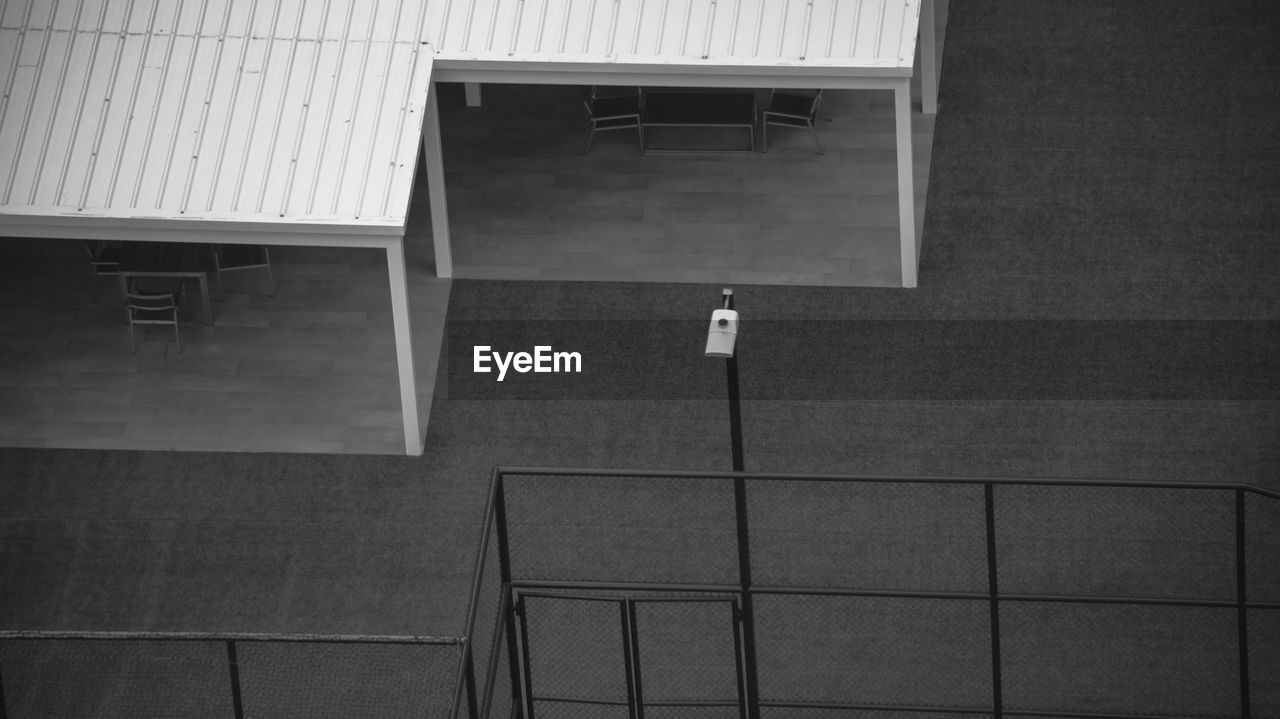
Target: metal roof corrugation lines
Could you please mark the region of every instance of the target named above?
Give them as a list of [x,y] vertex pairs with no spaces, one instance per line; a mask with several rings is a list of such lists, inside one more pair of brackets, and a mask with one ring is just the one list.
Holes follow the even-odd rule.
[[402,227],[407,210],[430,76],[431,52],[420,43],[427,8],[421,0],[8,0],[0,17],[0,82],[5,83],[0,118],[0,214],[215,220]]
[[887,74],[911,73],[921,0],[436,0],[430,3],[429,36],[439,61],[462,60],[621,63],[659,65],[795,67],[881,69]]

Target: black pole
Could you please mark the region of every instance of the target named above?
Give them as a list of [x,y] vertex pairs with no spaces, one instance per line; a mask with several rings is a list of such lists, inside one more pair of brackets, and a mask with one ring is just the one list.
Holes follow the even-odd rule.
[[464,681],[467,694],[468,710],[469,719],[479,719],[474,666],[475,657],[469,640],[463,647],[463,651],[466,652],[465,673]]
[[244,719],[244,713],[235,641],[233,640],[227,640],[226,645],[231,685],[234,715],[236,719]]
[[1251,709],[1249,670],[1249,650],[1247,604],[1247,582],[1245,504],[1245,495],[1243,489],[1235,489],[1235,518],[1237,618],[1238,644],[1238,669],[1240,685],[1241,719],[1250,719]]
[[2,676],[0,676],[0,719],[7,719],[7,713],[6,702],[4,693]]
[[620,604],[624,653],[629,710],[630,719],[643,719],[644,715],[641,669],[639,655],[637,626],[634,601],[627,596]]
[[994,719],[1003,719],[1002,680],[1000,636],[998,574],[994,509],[994,491],[993,484],[987,482],[984,486],[984,495],[989,595],[993,708]]
[[[521,696],[520,667],[515,619],[520,607],[510,601],[510,590],[511,574],[509,540],[507,532],[507,518],[505,504],[505,479],[501,471],[495,471],[494,505],[495,523],[498,544],[501,590],[505,596],[500,605],[508,607],[503,620],[507,644],[508,660],[508,668],[511,678],[512,704],[513,708],[520,707],[518,716],[524,716],[524,703]],[[486,687],[486,715],[492,702],[492,687]],[[496,655],[498,648],[496,641],[492,650]]]
[[528,650],[529,646],[525,598],[518,595],[515,601],[513,611],[521,616],[520,629],[520,643],[523,653],[520,658],[520,664],[522,668],[520,676],[524,690],[516,692],[523,702],[520,716],[531,719],[534,715],[531,680],[531,669],[528,662],[529,657]]
[[[734,491],[740,583],[742,599],[744,682],[749,719],[759,719],[759,703],[754,626],[754,608],[753,604],[748,519],[748,508],[745,479],[737,476],[734,480]],[[737,366],[738,345],[735,341],[734,352],[726,360],[731,438],[732,468],[734,472],[745,472],[743,448],[739,378]],[[734,298],[732,289],[725,289],[722,296],[723,309],[734,310]]]

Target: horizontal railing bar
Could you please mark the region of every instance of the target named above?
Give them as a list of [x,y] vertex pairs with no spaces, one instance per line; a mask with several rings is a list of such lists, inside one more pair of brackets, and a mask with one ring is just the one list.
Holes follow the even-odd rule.
[[[760,707],[782,708],[850,709],[861,710],[901,711],[991,715],[991,708],[889,704],[787,701],[761,699]],[[1074,712],[1048,709],[1032,710],[1028,709],[1012,710],[1005,707],[1001,712],[1007,716],[1048,716],[1084,719],[1187,719],[1170,715]]]
[[952,477],[924,476],[846,475],[831,475],[792,473],[762,473],[707,471],[635,470],[595,468],[499,467],[497,471],[506,476],[583,476],[623,478],[729,479],[837,482],[941,484],[981,484],[1047,486],[1064,486],[1220,490],[1241,490],[1280,500],[1280,493],[1243,483],[1227,483],[1079,478],[1025,478],[1005,477],[989,478],[964,476]]
[[736,707],[740,705],[739,701],[735,699],[689,700],[654,700],[646,699],[642,702],[644,707],[681,707],[720,706],[732,706]]
[[218,641],[377,644],[399,644],[461,646],[465,644],[465,638],[432,636],[272,633],[141,631],[75,631],[53,630],[0,630],[0,640],[124,640],[147,641]]
[[[556,598],[565,596],[554,592],[542,593],[537,590],[676,592],[709,593],[739,595],[742,589],[735,585],[714,585],[665,583],[582,581],[555,581],[513,580],[511,586],[523,595]],[[751,588],[753,595],[808,595],[833,596],[908,598],[990,601],[990,594],[974,592],[907,590],[881,590],[823,587],[758,585]],[[1024,602],[1154,605],[1219,608],[1234,608],[1238,606],[1235,601],[1168,597],[1128,597],[1001,593],[996,597],[999,601]],[[728,599],[663,597],[641,598],[636,601],[724,601]],[[1280,602],[1247,602],[1246,607],[1253,609],[1280,609]],[[588,598],[610,600],[621,598],[603,595]]]
[[531,696],[529,701],[542,701],[564,703],[594,705],[617,706],[629,706],[629,702],[625,699],[621,700],[592,699],[552,696]]
[[965,708],[948,706],[857,703],[786,701],[782,700],[767,700],[761,699],[759,703],[760,707],[781,708],[849,709],[864,710],[925,712],[973,714],[990,715],[993,709],[981,707],[969,707]]
[[695,603],[712,604],[721,603],[736,604],[738,600],[737,596],[682,597],[664,596],[659,596],[657,597],[629,597],[630,601],[635,604],[670,603]]
[[595,581],[572,581],[552,580],[546,581],[513,579],[510,584],[512,588],[520,590],[555,589],[579,590],[583,589],[609,591],[675,591],[705,593],[725,593],[737,595],[742,590],[738,584],[690,584],[668,583],[617,582]]
[[782,595],[804,595],[907,598],[942,599],[956,599],[990,601],[990,595],[986,593],[951,591],[850,589],[826,587],[818,587],[757,585],[752,587],[752,593],[757,594]]
[[1011,710],[1006,708],[1002,712],[1007,716],[1029,716],[1040,717],[1047,716],[1082,719],[1187,719],[1187,716],[1150,714],[1098,713],[1065,711],[1057,710],[1033,710],[1029,709]]
[[620,604],[626,600],[621,596],[601,595],[586,593],[571,593],[541,592],[533,590],[516,589],[517,601],[521,599],[536,598],[583,601],[608,602]]
[[1001,593],[998,597],[999,601],[1020,602],[1068,603],[1120,604],[1223,608],[1237,608],[1237,602],[1229,600],[1206,600],[1175,598],[1145,597],[1080,596],[1070,595],[1008,594]]

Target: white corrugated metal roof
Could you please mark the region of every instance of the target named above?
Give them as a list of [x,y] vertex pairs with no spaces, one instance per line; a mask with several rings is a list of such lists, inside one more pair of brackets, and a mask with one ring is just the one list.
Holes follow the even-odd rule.
[[910,75],[922,0],[436,0],[430,3],[427,38],[435,49],[440,67],[455,67],[457,62],[613,64],[618,71],[634,71],[639,66],[653,66],[670,70],[675,66],[712,71],[767,68],[774,74],[850,71],[860,74]]
[[596,83],[671,79],[666,84],[709,83],[838,87],[840,78],[891,78],[911,75],[921,0],[6,0],[0,11],[0,233],[34,222],[83,226],[84,217],[119,229],[133,223],[198,219],[269,228],[393,234],[403,231],[431,73],[444,80]]
[[0,84],[0,228],[6,216],[195,219],[250,223],[300,223],[360,227],[369,232],[403,231],[433,59],[420,42],[427,8],[422,0],[9,0],[0,5]]

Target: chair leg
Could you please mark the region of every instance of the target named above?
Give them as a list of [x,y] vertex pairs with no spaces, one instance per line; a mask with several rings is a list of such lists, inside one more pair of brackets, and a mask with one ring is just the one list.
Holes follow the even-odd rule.
[[180,339],[178,323],[177,311],[175,307],[173,311],[173,319],[174,321],[173,326],[175,334],[175,343],[177,347],[177,352],[180,356],[183,350]]
[[266,260],[266,268],[270,285],[270,292],[268,296],[274,297],[278,288],[274,280],[270,262],[269,251],[265,246],[263,249],[264,253],[264,257]]
[[817,154],[821,155],[825,154],[825,150],[821,144],[816,131],[816,128],[811,125],[810,127],[812,136],[816,146],[817,150]]
[[583,156],[588,155],[594,138],[595,132],[594,127],[589,133],[585,147],[583,151]]
[[761,153],[767,153],[767,130],[768,122],[762,122],[761,129]]

